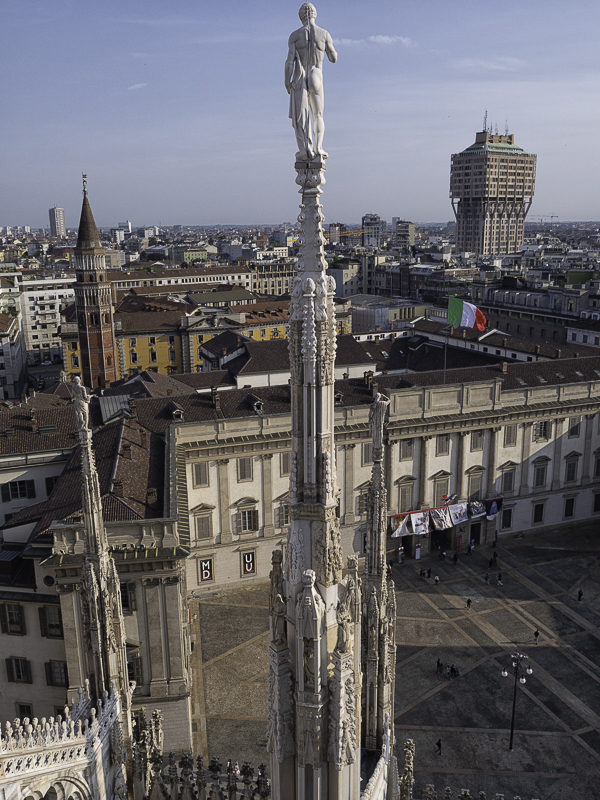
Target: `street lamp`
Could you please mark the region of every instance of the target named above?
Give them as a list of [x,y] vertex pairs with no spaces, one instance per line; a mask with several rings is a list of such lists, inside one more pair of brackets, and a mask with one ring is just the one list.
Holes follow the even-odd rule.
[[[528,656],[517,651],[512,656],[512,666],[514,673],[514,688],[511,727],[510,735],[509,750],[513,749],[517,690],[517,683],[526,684],[526,679],[523,674],[525,671],[527,675],[531,675],[533,671],[528,665]],[[505,668],[501,673],[502,677],[508,677],[508,672]]]

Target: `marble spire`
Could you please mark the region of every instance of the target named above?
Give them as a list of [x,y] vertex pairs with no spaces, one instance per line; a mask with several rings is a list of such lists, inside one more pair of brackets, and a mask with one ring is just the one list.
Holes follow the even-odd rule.
[[[274,800],[351,800],[360,794],[360,597],[356,558],[350,557],[347,578],[342,577],[343,560],[337,511],[338,496],[334,434],[334,374],[336,339],[334,304],[335,281],[326,275],[322,209],[319,199],[325,179],[325,157],[321,135],[316,135],[316,147],[299,145],[295,166],[301,196],[300,215],[300,251],[297,276],[291,281],[290,329],[289,338],[291,374],[292,448],[289,497],[290,519],[284,563],[281,551],[274,552],[271,576],[271,626],[268,742]],[[301,51],[296,62],[305,67],[303,60],[314,43],[329,41],[327,32],[310,26],[314,7],[305,3],[300,12],[305,26],[290,36],[290,53]],[[311,102],[308,78],[299,67],[298,102]],[[286,85],[290,79],[290,58],[288,54]],[[308,62],[308,72],[318,67]]]

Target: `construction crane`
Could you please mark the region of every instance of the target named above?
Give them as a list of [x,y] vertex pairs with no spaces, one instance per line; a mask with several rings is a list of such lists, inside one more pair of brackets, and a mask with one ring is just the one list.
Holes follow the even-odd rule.
[[554,219],[558,219],[558,215],[551,214],[549,215],[529,215],[528,214],[529,218],[533,218],[539,220],[540,224],[543,224],[546,220],[550,220],[551,221]]
[[362,235],[364,233],[372,233],[374,229],[361,229],[359,230],[355,230],[345,231],[337,233],[333,232],[329,233],[323,233],[324,237],[328,239],[332,237],[337,238],[337,237],[352,236]]

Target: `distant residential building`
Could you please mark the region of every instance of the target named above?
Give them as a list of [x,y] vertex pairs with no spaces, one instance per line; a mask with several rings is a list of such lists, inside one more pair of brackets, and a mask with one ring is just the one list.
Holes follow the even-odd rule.
[[487,131],[476,133],[475,143],[460,153],[451,156],[450,196],[457,223],[456,252],[474,252],[480,254],[503,254],[515,252],[523,242],[525,219],[530,208],[534,193],[536,165],[536,156],[515,145],[513,135],[495,135]]
[[110,232],[114,242],[118,244],[124,241],[125,235],[124,231],[120,228],[112,228]]
[[363,246],[377,248],[381,247],[383,240],[383,235],[385,228],[385,224],[377,214],[368,213],[362,217],[361,225],[362,231],[362,235],[361,242]]
[[49,209],[50,233],[52,237],[66,237],[65,214],[63,208],[54,207]]
[[344,243],[343,239],[344,239],[343,235],[347,230],[345,225],[341,223],[330,223],[328,229],[328,234],[326,234],[329,244],[336,245]]
[[21,315],[18,311],[15,315],[0,314],[0,398],[5,399],[18,399],[21,393],[26,354],[25,353],[24,338],[21,331]]
[[345,258],[333,262],[327,270],[327,274],[334,278],[336,282],[336,289],[335,293],[336,297],[345,298],[358,294],[362,289],[362,262],[358,259]]
[[21,285],[21,306],[25,347],[29,364],[56,362],[61,361],[61,346],[59,334],[61,308],[73,300],[74,295],[73,286],[76,277],[72,274],[62,273],[51,275],[30,273],[22,276]]
[[119,222],[118,225],[119,228],[128,233],[131,233],[132,230],[131,223],[128,219],[124,222]]
[[182,247],[175,246],[173,249],[173,259],[190,264],[197,261],[203,261],[207,260],[208,255],[206,250],[204,248]]
[[397,220],[394,227],[394,246],[399,249],[406,251],[415,246],[415,224],[405,220]]

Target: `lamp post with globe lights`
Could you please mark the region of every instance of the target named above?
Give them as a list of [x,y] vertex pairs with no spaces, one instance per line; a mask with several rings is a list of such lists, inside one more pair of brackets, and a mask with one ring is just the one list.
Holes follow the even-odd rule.
[[[526,679],[523,673],[526,672],[528,676],[534,672],[528,664],[528,656],[517,651],[512,656],[512,666],[514,673],[514,688],[511,727],[510,735],[509,750],[513,750],[513,745],[515,722],[517,687],[517,683],[526,684]],[[505,668],[502,672],[502,677],[508,677],[509,672]]]

